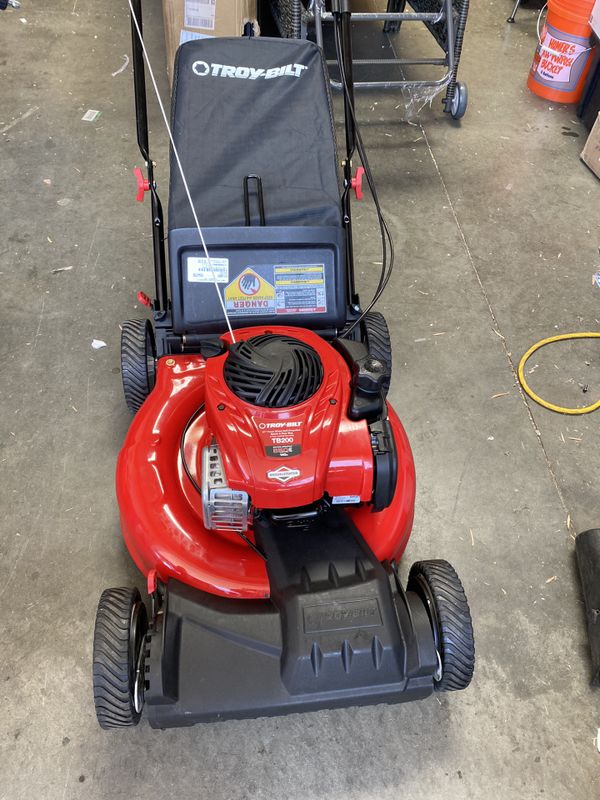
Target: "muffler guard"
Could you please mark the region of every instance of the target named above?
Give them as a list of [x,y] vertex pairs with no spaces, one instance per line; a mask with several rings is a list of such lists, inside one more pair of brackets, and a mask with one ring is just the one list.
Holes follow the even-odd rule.
[[438,661],[430,620],[424,604],[414,592],[403,592],[395,573],[378,562],[345,512],[334,508],[312,521],[264,513],[253,524],[257,542],[266,554],[272,597],[263,601],[232,600],[208,594],[177,581],[169,581],[149,639],[146,661],[146,712],[152,727],[163,728],[229,719],[277,715],[317,709],[419,699],[431,694]]

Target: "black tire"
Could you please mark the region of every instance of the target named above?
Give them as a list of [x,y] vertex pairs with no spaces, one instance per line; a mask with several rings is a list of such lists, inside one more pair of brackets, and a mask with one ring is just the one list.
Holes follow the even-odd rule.
[[155,364],[156,352],[153,328],[149,320],[134,319],[126,321],[122,324],[121,343],[121,367],[123,388],[127,407],[134,413],[139,409],[154,386],[155,380]]
[[446,560],[417,561],[411,568],[408,581],[407,590],[416,592],[420,596],[428,610],[437,650],[441,660],[441,674],[435,681],[435,690],[440,691],[453,691],[467,688],[473,676],[475,657],[474,635],[470,611],[462,583],[453,567]]
[[459,82],[457,82],[455,86],[453,97],[449,105],[449,110],[453,119],[458,120],[462,118],[466,113],[468,102],[468,89],[466,84]]
[[[93,655],[93,685],[95,709],[99,724],[104,730],[137,725],[141,716],[143,702],[144,640],[148,626],[146,609],[137,589],[123,588],[114,588],[103,591],[98,606],[94,632]],[[136,683],[136,672],[141,671]]]
[[384,316],[379,312],[370,311],[366,314],[362,322],[362,327],[363,339],[372,357],[386,362],[388,366],[390,375],[392,370],[392,351],[390,333]]

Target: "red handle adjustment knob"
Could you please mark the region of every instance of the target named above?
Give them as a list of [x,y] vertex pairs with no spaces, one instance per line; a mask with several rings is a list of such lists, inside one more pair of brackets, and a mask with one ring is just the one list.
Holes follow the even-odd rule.
[[143,202],[144,198],[144,193],[150,190],[150,181],[144,178],[141,168],[137,167],[132,170],[137,180],[137,184],[138,192],[137,190],[136,200],[139,202]]
[[355,194],[357,200],[363,200],[362,181],[365,171],[363,167],[358,167],[356,171],[355,175],[351,180],[351,186],[354,190]]
[[137,295],[137,299],[139,303],[149,308],[153,307],[152,306],[152,300],[147,294],[142,291],[138,291]]

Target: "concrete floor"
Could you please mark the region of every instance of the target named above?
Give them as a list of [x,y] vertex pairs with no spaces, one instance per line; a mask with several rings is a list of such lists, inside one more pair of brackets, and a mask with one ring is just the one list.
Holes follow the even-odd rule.
[[[456,566],[468,591],[476,628],[478,664],[470,690],[404,706],[339,711],[159,732],[142,723],[137,729],[107,734],[95,722],[90,680],[91,638],[97,597],[107,585],[142,584],[120,538],[113,482],[115,458],[130,420],[122,399],[119,370],[119,321],[138,314],[136,290],[152,291],[148,209],[135,205],[131,167],[140,161],[135,145],[130,67],[113,78],[130,46],[124,1],[101,5],[90,0],[24,0],[22,11],[0,15],[1,244],[2,315],[0,597],[3,603],[0,630],[0,797],[10,800],[171,796],[219,800],[327,798],[516,798],[591,799],[600,793],[600,759],[595,738],[600,724],[599,695],[588,688],[589,661],[574,559],[573,532],[600,524],[596,479],[600,465],[597,414],[577,419],[557,416],[527,403],[515,385],[515,364],[532,342],[560,331],[596,329],[600,289],[592,287],[592,274],[599,270],[599,182],[577,159],[586,135],[572,110],[532,97],[523,86],[535,43],[535,11],[524,8],[515,27],[504,24],[512,0],[473,3],[460,73],[470,88],[470,108],[461,125],[447,120],[436,101],[411,125],[404,123],[398,95],[362,97],[359,114],[397,246],[398,265],[382,308],[391,323],[396,353],[392,399],[411,437],[419,476],[415,530],[404,564],[418,557],[449,557]],[[554,349],[533,360],[535,386],[556,400],[577,403],[600,393],[597,346],[579,345]],[[358,279],[366,298],[380,259],[371,208],[367,202],[356,211]],[[147,2],[148,39],[161,75],[165,68],[158,0]],[[165,137],[153,112],[163,193],[166,198]],[[80,121],[88,108],[103,112],[95,124]],[[107,348],[92,350],[93,338],[106,340]],[[402,30],[399,46],[412,37]]]

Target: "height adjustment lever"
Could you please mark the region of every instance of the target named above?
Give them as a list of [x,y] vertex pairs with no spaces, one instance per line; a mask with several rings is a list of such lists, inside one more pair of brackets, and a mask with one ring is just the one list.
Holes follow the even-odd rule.
[[153,304],[151,299],[146,293],[142,291],[137,291],[137,298],[138,302],[148,308],[152,308]]
[[365,171],[363,167],[358,167],[356,171],[355,176],[350,180],[351,187],[354,191],[357,200],[363,200],[362,182]]
[[143,202],[145,192],[150,191],[150,181],[145,178],[140,167],[136,167],[133,171],[136,178],[137,184],[137,193],[136,198],[137,202]]

